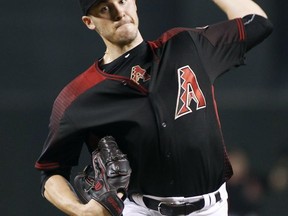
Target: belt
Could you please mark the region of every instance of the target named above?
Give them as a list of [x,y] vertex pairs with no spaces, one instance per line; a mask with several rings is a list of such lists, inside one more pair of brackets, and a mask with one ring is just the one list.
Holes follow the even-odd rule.
[[[147,208],[160,212],[163,215],[171,216],[182,215],[188,215],[205,207],[205,201],[203,197],[199,200],[194,202],[187,202],[178,204],[166,202],[164,202],[147,197],[143,196],[143,201]],[[221,196],[219,192],[214,193],[214,194],[216,202],[220,201],[221,200]],[[132,198],[133,200],[133,196],[132,194]]]

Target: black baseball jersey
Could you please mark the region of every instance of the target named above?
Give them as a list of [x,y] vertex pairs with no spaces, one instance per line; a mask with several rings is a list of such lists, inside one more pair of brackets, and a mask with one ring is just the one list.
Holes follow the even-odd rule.
[[35,165],[37,169],[44,171],[50,171],[68,168],[77,165],[83,142],[92,151],[100,138],[107,135],[114,136],[121,150],[128,156],[132,169],[129,191],[158,196],[194,196],[211,192],[219,188],[221,184],[231,177],[232,171],[226,152],[216,105],[213,85],[216,78],[230,69],[244,63],[244,55],[247,49],[246,33],[242,19],[236,19],[200,28],[177,28],[169,30],[156,40],[144,42],[130,51],[121,56],[110,64],[100,66],[101,60],[97,61],[86,71],[76,78],[64,88],[55,101],[50,121],[50,131],[41,155]]

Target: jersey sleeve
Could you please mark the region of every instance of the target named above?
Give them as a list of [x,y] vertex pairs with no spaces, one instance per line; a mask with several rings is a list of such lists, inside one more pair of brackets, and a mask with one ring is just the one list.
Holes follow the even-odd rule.
[[243,16],[243,20],[246,32],[246,39],[247,47],[246,51],[248,51],[260,43],[265,39],[272,33],[273,29],[273,25],[270,20],[258,15],[252,14],[253,15],[248,15],[244,17]]
[[264,40],[272,31],[272,24],[266,18],[255,15],[248,15],[248,16],[227,21],[218,23],[199,29],[200,34],[196,41],[198,47],[200,57],[205,68],[212,82],[213,83],[217,77],[234,67],[237,67],[245,63],[245,56],[246,52]]
[[49,133],[44,144],[40,157],[37,160],[35,164],[35,168],[42,171],[51,172],[54,170],[65,169],[77,165],[80,154],[84,141],[84,136],[81,132],[77,131],[77,129],[64,110],[63,111],[59,108],[62,104],[58,97],[55,101],[50,119],[49,129]]
[[244,57],[246,50],[246,34],[244,25],[241,18],[215,24],[204,27],[202,29],[198,29],[199,33],[196,38],[194,38],[202,63],[212,83],[214,82],[216,78],[225,72],[234,67],[244,64]]
[[[74,122],[72,118],[76,113],[71,113],[71,108],[80,96],[103,79],[103,78],[96,75],[95,66],[93,65],[88,69],[77,77],[62,90],[54,102],[49,125],[49,133],[43,147],[42,153],[35,164],[35,168],[39,170],[46,171],[65,169],[77,165],[83,145],[85,141],[85,135],[82,129],[79,128],[79,122]],[[80,105],[75,112],[79,113],[83,112],[82,108]]]

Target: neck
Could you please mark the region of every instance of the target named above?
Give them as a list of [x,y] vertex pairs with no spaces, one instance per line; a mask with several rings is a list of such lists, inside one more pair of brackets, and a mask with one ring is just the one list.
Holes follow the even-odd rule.
[[128,44],[122,45],[117,45],[110,43],[105,43],[106,45],[106,50],[103,57],[103,63],[106,64],[111,62],[119,57],[123,54],[134,48],[139,45],[139,44],[143,42],[143,38],[141,36],[139,37],[138,37],[132,42]]

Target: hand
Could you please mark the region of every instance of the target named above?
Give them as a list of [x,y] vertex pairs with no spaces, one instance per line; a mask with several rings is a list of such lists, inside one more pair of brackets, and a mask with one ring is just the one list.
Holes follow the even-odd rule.
[[93,199],[104,207],[111,215],[116,216],[121,216],[124,208],[124,201],[127,195],[127,189],[129,184],[131,169],[128,161],[126,155],[122,153],[117,144],[114,138],[110,136],[106,136],[99,141],[98,146],[96,150],[92,152],[92,165],[85,166],[85,169],[74,178],[74,188],[76,193],[79,198],[84,204],[88,203],[92,199]]
[[111,216],[109,212],[101,205],[96,201],[92,199],[86,204],[81,206],[80,212],[78,216]]

